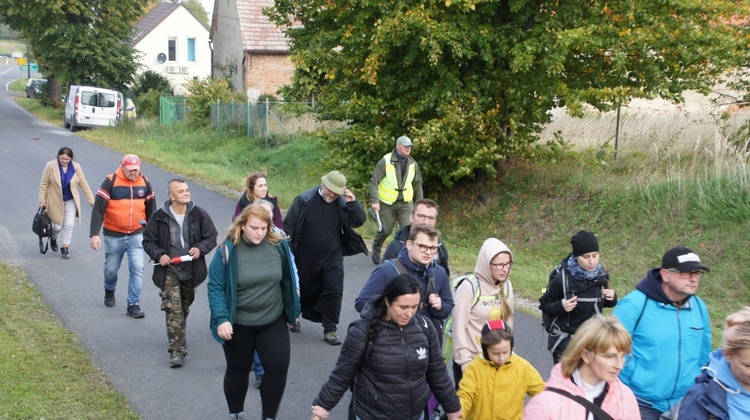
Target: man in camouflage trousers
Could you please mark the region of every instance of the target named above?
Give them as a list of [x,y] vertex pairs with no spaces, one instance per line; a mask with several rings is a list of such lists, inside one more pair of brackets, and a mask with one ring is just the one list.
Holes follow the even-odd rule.
[[162,299],[161,309],[165,312],[171,367],[178,368],[182,366],[187,355],[186,344],[186,319],[195,296],[195,289],[207,278],[207,269],[205,257],[216,245],[217,231],[210,217],[204,210],[193,203],[187,183],[181,179],[172,179],[167,186],[169,199],[149,220],[144,234],[143,246],[148,255],[158,264],[154,267],[153,278],[154,284],[161,289],[160,295]]

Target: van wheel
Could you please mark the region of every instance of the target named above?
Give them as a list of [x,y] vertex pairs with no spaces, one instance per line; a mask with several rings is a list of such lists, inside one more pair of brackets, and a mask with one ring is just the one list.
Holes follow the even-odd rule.
[[70,130],[71,132],[75,132],[79,129],[78,128],[75,124],[71,124],[70,126]]
[[64,121],[64,127],[65,129],[69,129],[71,126],[65,119]]

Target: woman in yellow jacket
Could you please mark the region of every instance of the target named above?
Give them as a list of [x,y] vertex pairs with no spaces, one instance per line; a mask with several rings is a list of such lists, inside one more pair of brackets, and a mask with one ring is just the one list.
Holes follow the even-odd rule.
[[52,252],[58,252],[57,240],[59,235],[62,241],[61,258],[70,259],[69,246],[72,238],[73,226],[76,216],[81,224],[80,199],[78,189],[80,187],[90,205],[94,205],[94,197],[80,165],[73,161],[74,155],[72,150],[67,147],[61,147],[58,152],[56,159],[48,162],[44,169],[39,188],[39,206],[45,208],[53,224],[53,235],[50,242]]
[[529,362],[512,352],[513,344],[513,333],[510,327],[500,319],[489,321],[482,329],[481,343],[483,355],[475,357],[468,365],[459,386],[458,394],[461,404],[463,414],[465,419],[500,420],[522,420],[525,396],[533,396],[543,391],[545,384],[540,374]]

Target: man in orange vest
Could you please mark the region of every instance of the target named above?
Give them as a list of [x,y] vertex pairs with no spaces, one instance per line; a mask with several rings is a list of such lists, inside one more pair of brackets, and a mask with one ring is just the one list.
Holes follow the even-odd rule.
[[395,149],[381,158],[374,169],[370,183],[370,195],[372,211],[378,216],[382,227],[378,232],[373,243],[372,261],[378,266],[381,262],[381,253],[384,242],[390,235],[397,219],[401,229],[410,223],[409,218],[412,208],[413,200],[423,199],[422,178],[418,163],[411,157],[412,141],[408,136],[402,136],[397,139]]

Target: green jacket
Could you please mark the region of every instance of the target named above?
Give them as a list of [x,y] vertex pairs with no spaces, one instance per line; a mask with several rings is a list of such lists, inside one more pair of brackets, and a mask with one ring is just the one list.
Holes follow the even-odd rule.
[[[226,321],[234,324],[237,304],[237,275],[238,267],[233,243],[227,238],[219,248],[213,258],[209,268],[209,279],[207,289],[209,306],[211,311],[210,322],[210,329],[213,337],[223,345],[225,341],[218,336],[217,327]],[[282,259],[282,279],[279,285],[282,289],[283,309],[286,321],[291,325],[295,325],[300,312],[299,298],[296,289],[295,273],[288,244],[285,240],[276,245]]]

